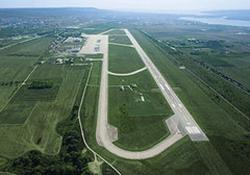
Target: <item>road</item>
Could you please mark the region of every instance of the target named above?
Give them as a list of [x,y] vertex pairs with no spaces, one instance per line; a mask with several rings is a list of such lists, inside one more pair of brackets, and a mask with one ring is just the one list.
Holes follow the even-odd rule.
[[137,74],[146,70],[147,70],[147,67],[144,67],[142,68],[132,72],[126,73],[116,73],[109,71],[108,73],[109,75],[118,76],[129,76]]
[[135,47],[133,45],[125,44],[121,44],[112,42],[108,43],[111,45],[121,46],[133,48]]
[[81,116],[81,112],[87,89],[88,82],[90,81],[90,77],[92,72],[93,66],[93,64],[91,64],[91,67],[87,78],[87,82],[85,86],[82,94],[80,103],[78,111],[78,120],[80,128],[82,139],[84,143],[84,144],[89,151],[92,152],[95,158],[95,160],[97,156],[107,164],[119,175],[121,175],[121,173],[110,163],[100,155],[93,150],[88,144],[86,140],[82,124]]
[[17,93],[25,84],[26,86],[26,83],[32,74],[34,71],[35,73],[35,71],[38,67],[38,65],[36,65],[27,76],[24,80],[17,88],[12,94],[11,96],[6,103],[2,108],[1,110],[0,108],[0,111],[4,110],[5,108]]
[[5,46],[1,48],[0,49],[1,50],[3,50],[9,48],[13,46],[27,42],[40,38],[42,38],[40,36],[38,37],[36,37],[25,40],[15,43]]
[[108,44],[108,35],[103,35],[101,47],[102,52],[104,57],[102,66],[101,77],[100,90],[98,106],[98,114],[96,132],[96,138],[99,145],[104,147],[110,152],[115,155],[127,159],[133,159],[135,160],[152,158],[158,155],[181,139],[188,134],[193,141],[206,141],[208,140],[206,136],[195,121],[167,82],[147,55],[143,50],[129,31],[125,29],[124,30],[136,49],[141,58],[149,71],[159,87],[166,100],[167,100],[175,114],[171,118],[166,121],[171,133],[166,139],[155,145],[151,148],[144,151],[128,151],[120,148],[113,144],[110,136],[109,131],[110,126],[108,122],[108,55],[109,51]]
[[108,30],[103,32],[98,35],[103,35],[114,30],[115,29],[110,29]]

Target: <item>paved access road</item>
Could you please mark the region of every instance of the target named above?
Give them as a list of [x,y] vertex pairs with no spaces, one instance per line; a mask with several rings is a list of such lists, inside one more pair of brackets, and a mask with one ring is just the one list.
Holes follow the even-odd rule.
[[199,141],[208,140],[206,136],[194,120],[185,107],[176,95],[167,82],[163,77],[147,55],[143,50],[129,31],[125,29],[126,34],[130,39],[154,79],[161,90],[164,96],[170,105],[175,114],[175,115],[166,121],[167,124],[172,134],[164,140],[154,146],[148,150],[135,152],[122,149],[113,144],[109,133],[108,112],[108,35],[102,35],[100,43],[102,52],[104,57],[102,67],[100,89],[99,100],[97,125],[96,132],[96,137],[98,144],[104,147],[113,154],[126,159],[145,159],[154,157],[161,153],[169,147],[188,134],[192,140]]
[[118,76],[131,76],[137,74],[146,70],[147,70],[147,67],[144,67],[142,68],[132,72],[126,73],[116,73],[109,71],[109,73],[108,71],[109,75]]

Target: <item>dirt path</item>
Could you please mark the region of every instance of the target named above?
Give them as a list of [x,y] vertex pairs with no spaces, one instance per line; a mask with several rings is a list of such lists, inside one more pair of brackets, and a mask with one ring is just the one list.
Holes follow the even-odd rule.
[[32,74],[38,67],[38,65],[36,65],[28,75],[25,79],[18,87],[11,96],[7,102],[2,108],[0,111],[4,110],[5,108],[8,104],[13,98],[17,93],[26,83]]
[[0,49],[1,50],[3,50],[9,48],[13,46],[27,42],[40,38],[41,37],[36,37],[34,38],[33,38],[22,41],[8,45],[1,48]]

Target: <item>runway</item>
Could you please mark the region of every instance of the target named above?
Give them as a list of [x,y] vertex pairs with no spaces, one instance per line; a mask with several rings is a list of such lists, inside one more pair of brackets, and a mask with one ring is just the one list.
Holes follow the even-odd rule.
[[178,127],[181,132],[188,134],[193,141],[207,141],[208,139],[204,132],[203,132],[199,126],[195,121],[184,105],[175,93],[171,87],[165,79],[161,74],[157,68],[135,39],[130,32],[126,29],[125,30],[125,31],[127,35],[130,39],[143,61],[146,66],[160,89],[165,98],[168,102],[171,108],[174,112],[178,122]]
[[[99,35],[91,36],[95,38],[90,38],[90,44],[95,46],[96,42],[91,42],[94,40],[99,43],[99,52],[103,54],[103,59],[101,75],[100,92],[99,96],[96,132],[97,143],[102,146],[110,152],[115,155],[127,159],[146,159],[151,158],[158,155],[187,135],[194,141],[207,141],[208,139],[204,133],[195,121],[184,105],[178,97],[153,63],[132,35],[126,28],[124,30],[131,41],[149,71],[157,84],[163,95],[168,102],[174,112],[174,116],[170,117],[166,122],[166,124],[169,128],[171,134],[167,138],[150,148],[144,151],[128,151],[120,148],[113,144],[113,138],[111,137],[109,132],[110,126],[108,122],[108,55],[109,51],[108,44],[109,40],[108,35]],[[96,49],[92,46],[85,46],[87,47],[82,49],[83,53],[93,54],[96,53]]]

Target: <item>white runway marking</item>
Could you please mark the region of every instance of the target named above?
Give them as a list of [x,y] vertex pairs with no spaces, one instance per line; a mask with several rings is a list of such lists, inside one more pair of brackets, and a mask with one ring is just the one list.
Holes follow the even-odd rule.
[[170,90],[170,88],[166,83],[165,85],[168,90]]
[[187,130],[189,134],[200,134],[200,133],[199,129],[195,126],[190,127],[188,126],[187,125],[186,130]]
[[163,91],[164,89],[164,88],[160,83],[160,87]]

